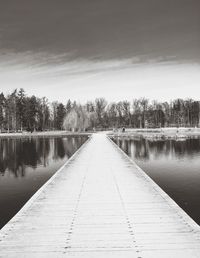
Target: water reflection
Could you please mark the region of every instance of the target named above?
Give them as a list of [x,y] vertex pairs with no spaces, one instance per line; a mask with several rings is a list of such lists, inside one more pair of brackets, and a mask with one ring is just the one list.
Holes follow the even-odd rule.
[[56,160],[70,157],[79,147],[82,143],[84,139],[81,137],[76,137],[76,139],[73,137],[66,138],[41,138],[19,139],[0,139],[0,172],[3,177],[7,173],[12,173],[16,177],[22,177],[26,175],[26,166],[29,166],[36,169],[39,164],[45,167],[49,165],[52,160],[56,161]]
[[181,159],[185,157],[188,158],[186,159],[191,158],[191,159],[196,157],[197,156],[195,155],[200,153],[200,139],[187,139],[178,141],[174,140],[159,140],[154,141],[142,138],[140,139],[129,139],[115,138],[114,141],[121,148],[130,156],[135,159],[144,160],[148,161],[150,159],[157,159],[164,156],[167,157],[175,158],[179,158]]
[[160,185],[162,189],[168,193],[196,222],[200,224],[200,153],[200,139],[188,139],[176,141],[177,140],[150,140],[142,138],[138,139],[118,138],[114,138],[114,142],[130,156],[154,181]]
[[87,139],[87,136],[76,136],[77,137],[34,138],[12,139],[0,139],[0,211],[1,209],[0,218],[0,229],[24,204],[66,161]]

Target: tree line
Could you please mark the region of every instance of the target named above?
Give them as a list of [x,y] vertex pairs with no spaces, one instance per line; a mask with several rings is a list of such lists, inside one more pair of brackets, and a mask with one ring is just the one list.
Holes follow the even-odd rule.
[[122,127],[141,128],[175,127],[200,127],[200,102],[192,99],[176,99],[169,102],[150,101],[149,99],[145,98],[134,99],[131,101],[123,100],[125,101],[113,102],[109,103],[103,98],[98,98],[93,101],[89,101],[84,104],[80,104],[75,101],[67,100],[64,104],[57,101],[50,103],[46,97],[39,98],[33,95],[29,97],[23,89],[15,90],[6,96],[3,92],[0,95],[0,128],[1,132],[34,131],[57,130],[86,130],[116,128]]

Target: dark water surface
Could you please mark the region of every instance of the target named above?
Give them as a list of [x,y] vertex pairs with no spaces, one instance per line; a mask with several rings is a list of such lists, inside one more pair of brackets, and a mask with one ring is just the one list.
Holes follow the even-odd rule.
[[115,138],[114,141],[122,149],[151,177],[163,190],[169,194],[172,199],[180,206],[200,225],[200,139],[190,139],[178,141],[174,140],[163,140],[155,141],[144,139],[137,139],[137,140],[121,138]]
[[0,228],[6,224],[19,210],[38,189],[62,166],[67,160],[88,138],[87,136],[66,136],[68,137],[40,138],[8,139],[0,139]]

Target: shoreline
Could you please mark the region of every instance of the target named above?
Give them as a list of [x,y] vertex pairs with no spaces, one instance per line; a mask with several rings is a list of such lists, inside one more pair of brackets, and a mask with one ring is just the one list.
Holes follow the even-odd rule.
[[[142,138],[156,140],[163,140],[170,139],[179,140],[183,140],[191,138],[196,138],[200,137],[200,128],[186,128],[181,127],[177,128],[160,128],[142,129],[138,128],[134,129],[129,129],[127,128],[124,133],[120,128],[118,131],[103,131],[110,137],[137,138],[135,139]],[[0,139],[3,138],[23,138],[46,137],[54,137],[75,136],[79,136],[83,135],[85,136],[89,136],[97,132],[90,132],[92,131],[85,132],[81,132],[59,131],[45,131],[43,132],[24,132],[0,133]]]
[[119,137],[138,138],[142,138],[156,140],[163,140],[170,139],[179,140],[183,140],[192,138],[196,138],[200,137],[200,128],[185,128],[181,127],[179,128],[165,128],[145,129],[128,129],[124,132],[121,131],[108,133],[110,137]]
[[91,135],[91,132],[78,132],[60,131],[46,131],[44,132],[24,132],[4,133],[0,133],[0,139],[3,138],[26,138],[43,137],[55,137],[72,136],[78,136],[82,135],[89,136]]

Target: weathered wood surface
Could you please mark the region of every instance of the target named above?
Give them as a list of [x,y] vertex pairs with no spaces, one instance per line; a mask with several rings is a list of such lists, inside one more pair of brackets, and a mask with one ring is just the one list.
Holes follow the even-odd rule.
[[83,257],[92,258],[101,257],[128,258],[163,257],[170,258],[185,257],[189,258],[200,257],[200,233],[199,226],[187,215],[140,169],[113,143],[103,134],[96,134],[77,152],[63,168],[59,171],[43,186],[14,218],[0,231],[0,257],[38,257]]

